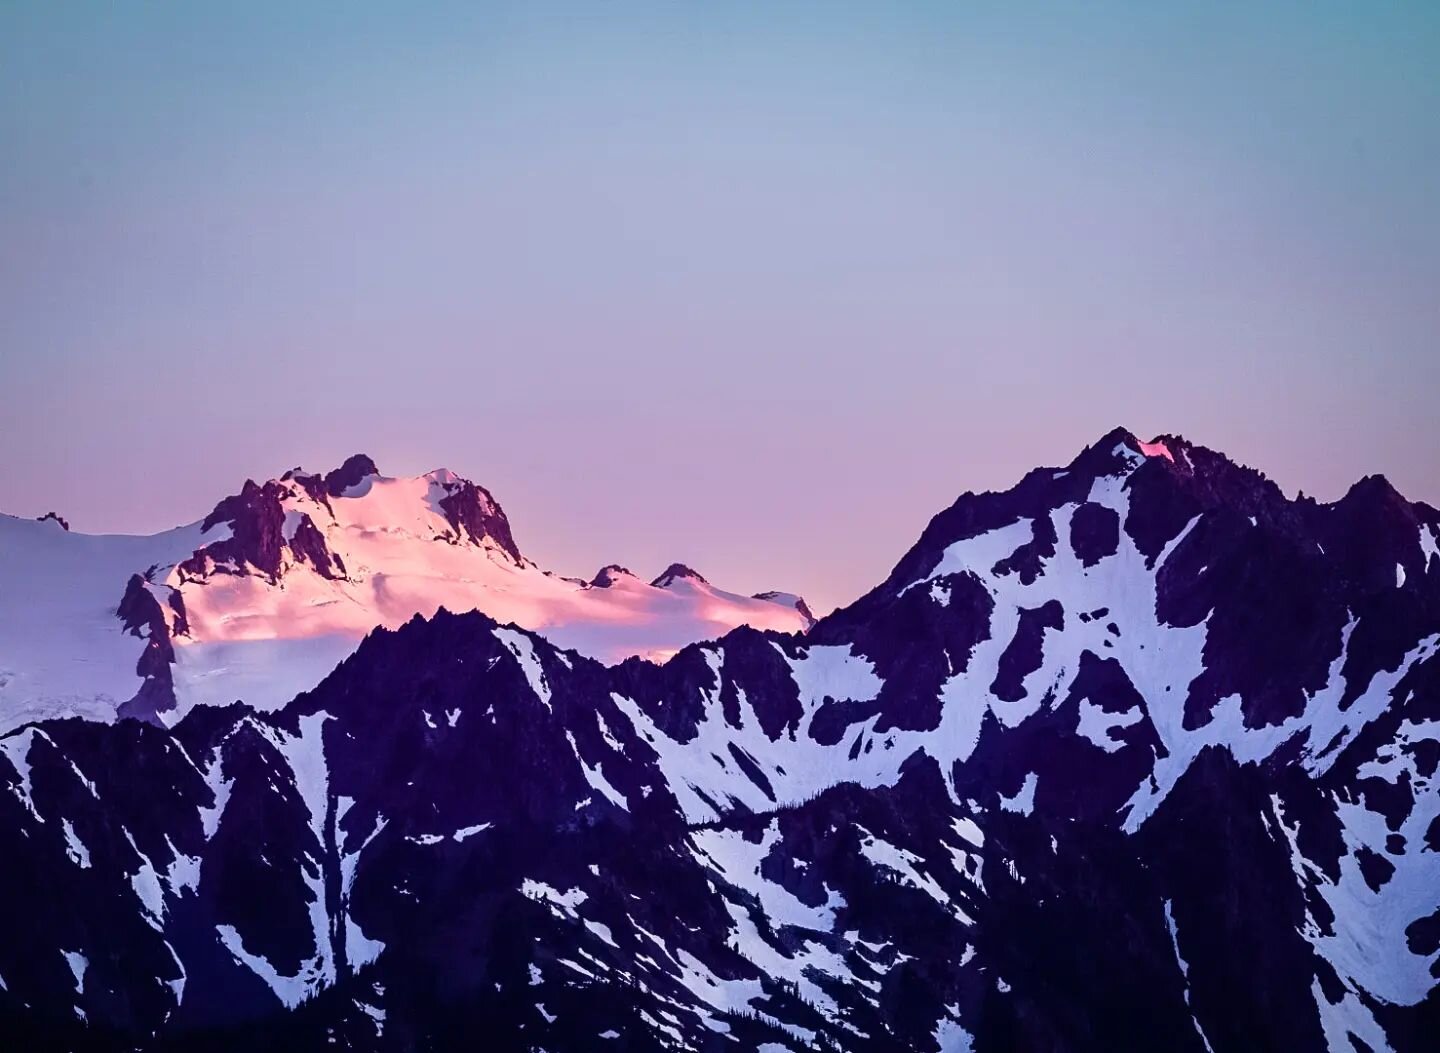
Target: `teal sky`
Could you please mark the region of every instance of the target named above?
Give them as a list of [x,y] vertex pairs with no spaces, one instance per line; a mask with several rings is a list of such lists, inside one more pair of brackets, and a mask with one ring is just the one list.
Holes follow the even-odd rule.
[[153,530],[199,516],[246,477],[329,466],[362,449],[393,475],[446,465],[491,487],[510,512],[521,547],[548,568],[579,574],[616,560],[647,574],[682,559],[728,588],[793,588],[827,609],[878,581],[932,514],[962,490],[1006,486],[1033,464],[1060,462],[1117,423],[1143,433],[1178,431],[1324,498],[1379,470],[1411,497],[1440,501],[1440,4],[1169,4],[88,4],[0,1],[0,509],[30,516],[54,507],[84,530]]

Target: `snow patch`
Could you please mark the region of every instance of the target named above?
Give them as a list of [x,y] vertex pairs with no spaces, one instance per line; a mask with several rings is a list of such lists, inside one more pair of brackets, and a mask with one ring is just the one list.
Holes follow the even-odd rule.
[[1034,796],[1038,781],[1038,773],[1032,772],[1027,775],[1021,788],[1014,797],[1007,797],[1001,796],[1001,809],[1008,811],[1028,815],[1032,814],[1034,806]]
[[551,708],[551,690],[535,651],[533,642],[529,636],[513,629],[501,627],[494,630],[494,635],[511,653],[520,665],[533,692],[549,711]]

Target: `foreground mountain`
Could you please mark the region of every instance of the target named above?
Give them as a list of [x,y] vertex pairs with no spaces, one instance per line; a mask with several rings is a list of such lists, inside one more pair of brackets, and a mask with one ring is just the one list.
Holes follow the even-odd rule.
[[504,511],[487,490],[444,469],[415,478],[382,477],[368,457],[356,456],[323,477],[297,470],[262,485],[250,481],[198,523],[149,537],[79,535],[53,514],[38,521],[0,518],[0,730],[46,716],[175,718],[197,703],[222,704],[241,699],[260,709],[273,708],[315,685],[375,626],[397,627],[416,614],[481,609],[496,618],[544,631],[554,643],[609,662],[633,655],[664,659],[685,645],[745,624],[767,629],[804,630],[813,620],[799,598],[774,592],[750,598],[716,589],[695,572],[676,564],[650,585],[613,566],[589,582],[544,572],[520,553]]
[[939,1050],[1424,1051],[1440,1031],[1440,515],[1367,478],[1334,505],[1289,499],[1261,476],[1175,437],[1144,444],[1116,431],[1059,470],[1038,469],[1005,494],[967,495],[939,514],[878,589],[799,636],[740,628],[658,665],[634,659],[610,668],[478,614],[443,614],[374,633],[319,686],[278,710],[196,707],[172,726],[48,721],[0,737],[0,1030],[22,1048],[532,1050]]

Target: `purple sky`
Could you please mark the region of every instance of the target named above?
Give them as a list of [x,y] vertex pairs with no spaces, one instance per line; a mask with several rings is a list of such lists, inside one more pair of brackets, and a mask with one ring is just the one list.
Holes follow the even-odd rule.
[[510,513],[521,549],[555,571],[584,574],[615,560],[648,575],[683,559],[726,588],[792,588],[828,610],[878,581],[933,514],[962,490],[1007,486],[1033,464],[1061,462],[1114,425],[1183,433],[1324,499],[1378,470],[1410,496],[1440,502],[1434,411],[1440,381],[1440,9],[1431,4],[1266,6],[1265,11],[1100,4],[1020,16],[1011,5],[634,6],[343,5],[165,5],[114,12],[54,1],[0,7],[0,510],[32,516],[54,507],[84,531],[150,531],[198,517],[241,482],[366,451],[391,475],[446,465],[491,487]]

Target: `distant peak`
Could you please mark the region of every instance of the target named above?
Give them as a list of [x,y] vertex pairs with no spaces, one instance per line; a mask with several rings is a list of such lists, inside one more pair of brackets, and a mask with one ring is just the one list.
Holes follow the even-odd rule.
[[346,459],[341,466],[326,474],[324,478],[325,491],[332,497],[342,496],[346,491],[369,477],[379,475],[379,471],[371,458],[363,454],[355,454]]
[[1187,453],[1193,446],[1179,435],[1167,433],[1160,434],[1148,441],[1143,441],[1131,430],[1117,426],[1088,446],[1072,462],[1070,468],[1094,471],[1101,474],[1109,474],[1126,461],[1131,468],[1136,464],[1133,455],[1137,454],[1145,458],[1163,460],[1184,470],[1188,462]]
[[592,587],[608,588],[622,578],[634,578],[635,576],[629,569],[617,564],[610,564],[600,569],[589,583]]
[[1190,444],[1181,436],[1173,433],[1161,433],[1146,441],[1142,440],[1137,433],[1123,427],[1116,427],[1091,446],[1092,449],[1112,450],[1117,446],[1122,445],[1149,457],[1164,457],[1174,462],[1176,452]]
[[1127,428],[1116,426],[1091,445],[1088,449],[1097,449],[1112,450],[1118,445],[1123,445],[1132,448],[1138,447],[1139,441],[1136,435]]
[[705,578],[693,569],[683,564],[677,562],[672,564],[660,575],[650,583],[652,587],[665,588],[678,580],[689,579],[704,584],[708,584]]
[[38,522],[52,521],[56,522],[62,529],[68,532],[70,528],[68,521],[52,510],[37,518]]
[[1363,477],[1354,483],[1336,505],[1351,508],[1362,506],[1379,507],[1408,508],[1410,503],[1404,497],[1383,474],[1371,474]]

